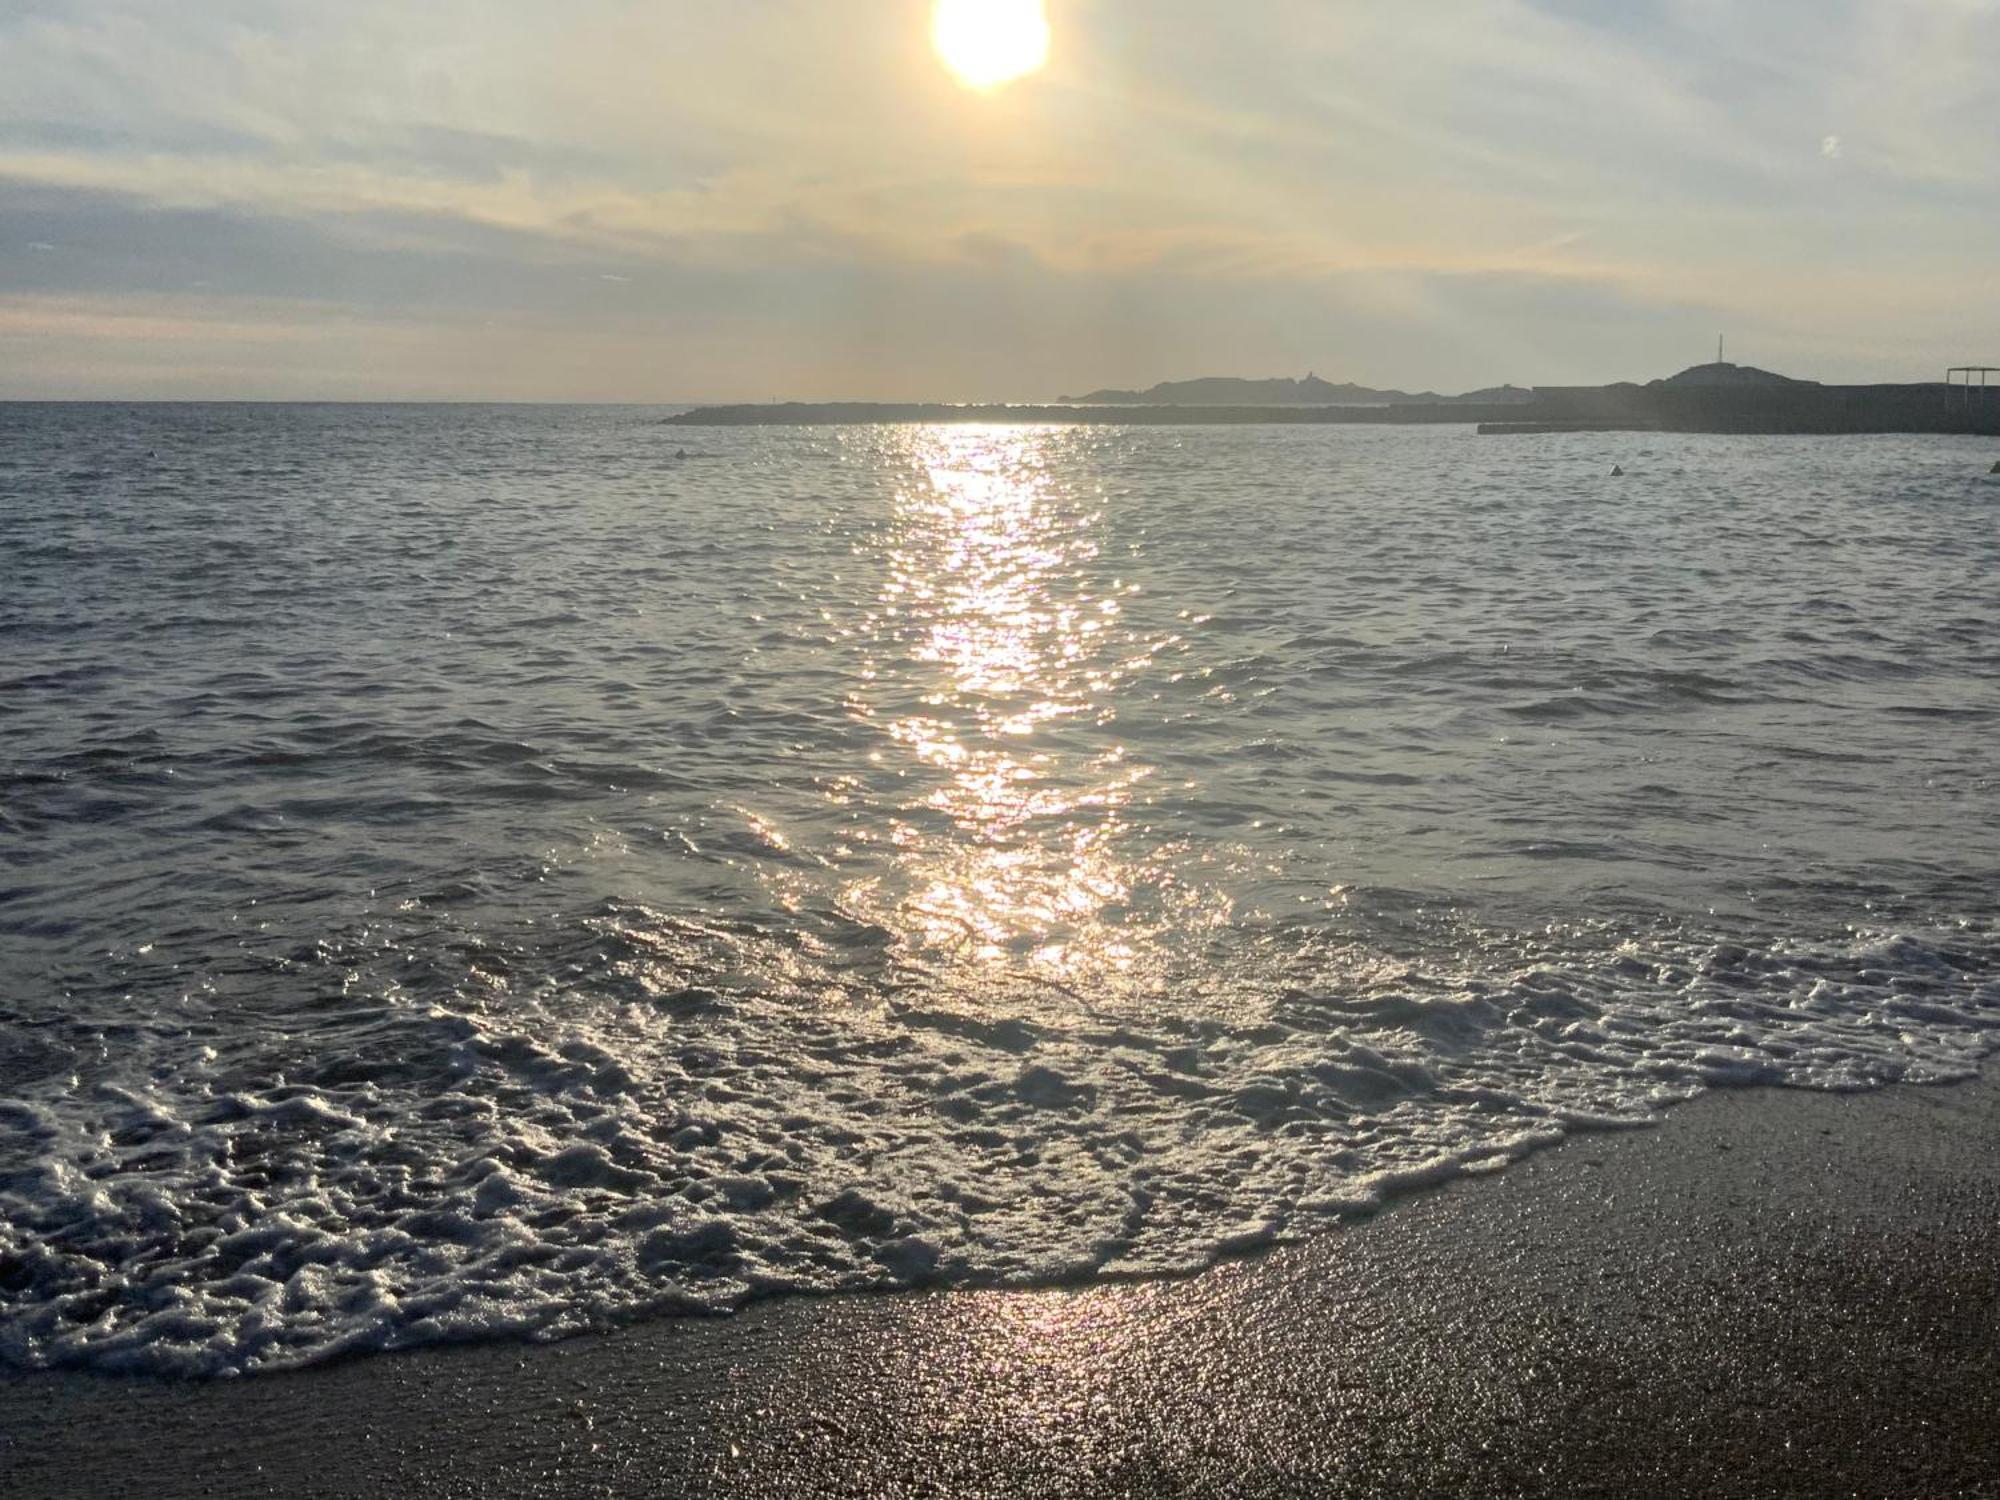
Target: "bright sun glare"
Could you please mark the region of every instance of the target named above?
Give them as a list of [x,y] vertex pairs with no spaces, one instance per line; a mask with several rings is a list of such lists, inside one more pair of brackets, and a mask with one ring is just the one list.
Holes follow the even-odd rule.
[[932,29],[934,45],[940,58],[963,85],[977,90],[993,89],[1036,71],[1048,61],[1051,31],[1042,0],[935,0]]

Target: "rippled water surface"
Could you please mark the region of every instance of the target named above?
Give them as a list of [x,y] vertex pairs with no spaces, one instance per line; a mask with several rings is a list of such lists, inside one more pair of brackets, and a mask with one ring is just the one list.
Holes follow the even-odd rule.
[[1638,1121],[1707,1084],[1767,1081],[1840,1088],[1973,1071],[1999,1014],[2000,489],[1976,440],[1596,436],[1481,441],[1462,428],[668,430],[634,409],[0,407],[0,1360],[202,1373],[275,1368],[335,1352],[731,1305],[760,1292],[1180,1270],[1372,1206],[1388,1188],[1496,1165],[1577,1125]]

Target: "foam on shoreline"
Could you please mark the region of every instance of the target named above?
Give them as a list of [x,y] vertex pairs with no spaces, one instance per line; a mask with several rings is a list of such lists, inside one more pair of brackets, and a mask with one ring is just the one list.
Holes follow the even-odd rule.
[[[830,1013],[796,997],[688,990],[660,950],[698,937],[629,907],[595,918],[595,972],[538,995],[533,1020],[421,1010],[356,1017],[367,1043],[310,1082],[232,1090],[224,1059],[175,1075],[185,1038],[128,1036],[128,1081],[0,1110],[9,1169],[0,1178],[0,1353],[8,1364],[206,1376],[291,1368],[349,1352],[500,1335],[558,1335],[650,1314],[727,1311],[761,1295],[931,1285],[1027,1285],[1105,1276],[1182,1273],[1377,1207],[1391,1194],[1506,1164],[1575,1130],[1638,1125],[1704,1088],[1767,1084],[1841,1090],[1972,1077],[2000,1014],[1993,936],[1981,930],[1857,933],[1837,944],[1577,947],[1577,938],[1492,940],[1485,977],[1403,971],[1290,998],[1255,1019],[1150,1025],[1142,1015],[992,1026],[977,1008],[935,994],[904,997],[866,1015]],[[614,994],[621,975],[654,1000],[646,1007]]]

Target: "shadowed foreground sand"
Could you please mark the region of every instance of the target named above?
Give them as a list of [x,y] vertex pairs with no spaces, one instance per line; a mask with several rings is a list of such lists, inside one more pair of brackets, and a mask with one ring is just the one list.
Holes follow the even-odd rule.
[[2000,1088],[1992,1083],[1841,1097],[1763,1091],[1712,1096],[1682,1109],[1659,1131],[1581,1138],[1501,1175],[1413,1198],[1371,1222],[1189,1280],[1034,1293],[957,1293],[778,1301],[728,1320],[658,1323],[551,1346],[488,1344],[358,1360],[298,1375],[202,1386],[40,1375],[0,1379],[0,1493],[7,1496],[656,1495],[1910,1495],[2000,1494]]

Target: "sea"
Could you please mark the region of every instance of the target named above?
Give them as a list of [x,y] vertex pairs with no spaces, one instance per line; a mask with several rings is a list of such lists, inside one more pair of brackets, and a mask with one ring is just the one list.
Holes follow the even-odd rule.
[[1858,1089],[1972,1077],[2000,1027],[2000,503],[1990,440],[1589,434],[1480,439],[1467,427],[675,427],[645,407],[0,405],[0,1365],[231,1376],[452,1339],[547,1336],[780,1295],[1178,1274],[1366,1216],[1400,1193],[1507,1164],[1576,1132],[1643,1127],[1704,1089]]

